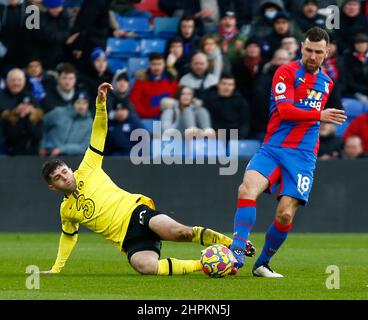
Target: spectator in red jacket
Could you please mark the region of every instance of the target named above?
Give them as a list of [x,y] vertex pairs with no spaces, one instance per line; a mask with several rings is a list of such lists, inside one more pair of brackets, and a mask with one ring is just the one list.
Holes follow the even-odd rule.
[[361,138],[363,144],[363,148],[364,152],[368,152],[368,113],[365,113],[355,118],[349,125],[342,138],[346,141],[347,138],[353,136],[357,136]]
[[173,97],[178,88],[178,84],[174,76],[167,71],[165,67],[165,59],[163,55],[159,53],[151,53],[149,57],[150,64],[148,68],[144,70],[139,70],[136,74],[136,80],[131,93],[131,101],[135,107],[137,112],[142,119],[160,119],[160,102],[162,98],[169,97]]

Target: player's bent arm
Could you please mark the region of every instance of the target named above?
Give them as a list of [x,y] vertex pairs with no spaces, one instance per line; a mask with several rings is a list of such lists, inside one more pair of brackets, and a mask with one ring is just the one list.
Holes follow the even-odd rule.
[[77,241],[78,237],[77,231],[73,234],[67,234],[64,232],[62,232],[59,243],[59,247],[57,257],[55,262],[53,266],[50,271],[50,273],[58,273],[61,271],[69,257]]
[[277,109],[279,113],[281,121],[293,121],[297,122],[314,121],[319,121],[321,118],[321,114],[319,111],[315,110],[304,110],[297,108],[290,102],[284,102],[277,105]]

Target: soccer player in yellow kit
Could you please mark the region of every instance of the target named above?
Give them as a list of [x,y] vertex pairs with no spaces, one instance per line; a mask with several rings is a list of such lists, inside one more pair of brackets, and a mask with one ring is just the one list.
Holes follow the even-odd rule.
[[94,120],[90,144],[78,169],[74,172],[61,160],[55,159],[47,161],[42,168],[42,174],[48,184],[49,189],[63,193],[64,197],[60,207],[62,229],[56,261],[51,269],[42,273],[59,273],[63,268],[77,241],[79,224],[83,225],[111,241],[120,251],[125,252],[132,267],[141,274],[164,275],[174,275],[185,274],[201,270],[200,260],[159,259],[162,240],[193,242],[207,246],[218,243],[228,246],[233,242],[229,237],[209,229],[201,227],[190,227],[182,225],[166,215],[155,210],[155,205],[151,199],[141,194],[132,194],[118,187],[102,169],[103,151],[108,128],[107,124],[106,95],[108,89],[113,89],[109,83],[103,83],[98,89],[98,96],[96,100],[96,114]]

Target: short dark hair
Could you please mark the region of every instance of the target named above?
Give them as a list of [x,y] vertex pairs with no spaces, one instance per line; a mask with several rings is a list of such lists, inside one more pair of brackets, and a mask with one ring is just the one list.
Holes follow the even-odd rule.
[[186,15],[182,16],[179,22],[179,28],[181,24],[184,21],[194,21],[195,24],[196,22],[196,18],[193,16],[189,15]]
[[232,74],[228,73],[222,73],[220,77],[220,81],[224,79],[234,80],[235,82],[235,78]]
[[157,52],[151,52],[149,55],[149,61],[152,62],[154,60],[165,60],[164,56],[161,53]]
[[76,75],[77,73],[76,68],[70,63],[63,63],[57,67],[57,71],[60,76],[62,73],[71,74],[73,74],[72,73]]
[[324,30],[318,27],[314,27],[306,31],[304,38],[304,42],[307,39],[312,42],[318,42],[322,40],[325,40],[327,45],[330,43],[330,38],[328,33]]
[[66,165],[62,160],[58,159],[53,159],[46,161],[42,166],[41,173],[42,171],[42,175],[46,182],[49,183],[51,182],[50,174],[52,174],[58,167]]

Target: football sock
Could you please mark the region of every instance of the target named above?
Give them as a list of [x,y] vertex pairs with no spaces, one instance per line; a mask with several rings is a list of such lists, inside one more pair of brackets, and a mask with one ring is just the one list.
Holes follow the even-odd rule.
[[234,220],[234,236],[233,241],[230,248],[232,249],[236,248],[240,248],[243,250],[245,250],[249,234],[255,223],[256,219],[256,201],[247,199],[239,199],[238,202],[237,209]]
[[165,259],[162,259],[158,261],[158,275],[182,275],[202,270],[202,266],[199,260],[180,260],[173,258],[169,258]]
[[195,226],[197,227],[193,227],[193,235],[192,242],[201,244],[202,245],[207,247],[214,244],[221,244],[228,247],[232,243],[232,239],[222,234],[211,229]]
[[265,243],[262,251],[255,264],[255,268],[265,263],[268,264],[273,255],[274,255],[281,246],[286,239],[291,228],[292,228],[292,224],[285,226],[279,224],[276,218],[269,228],[265,236]]

